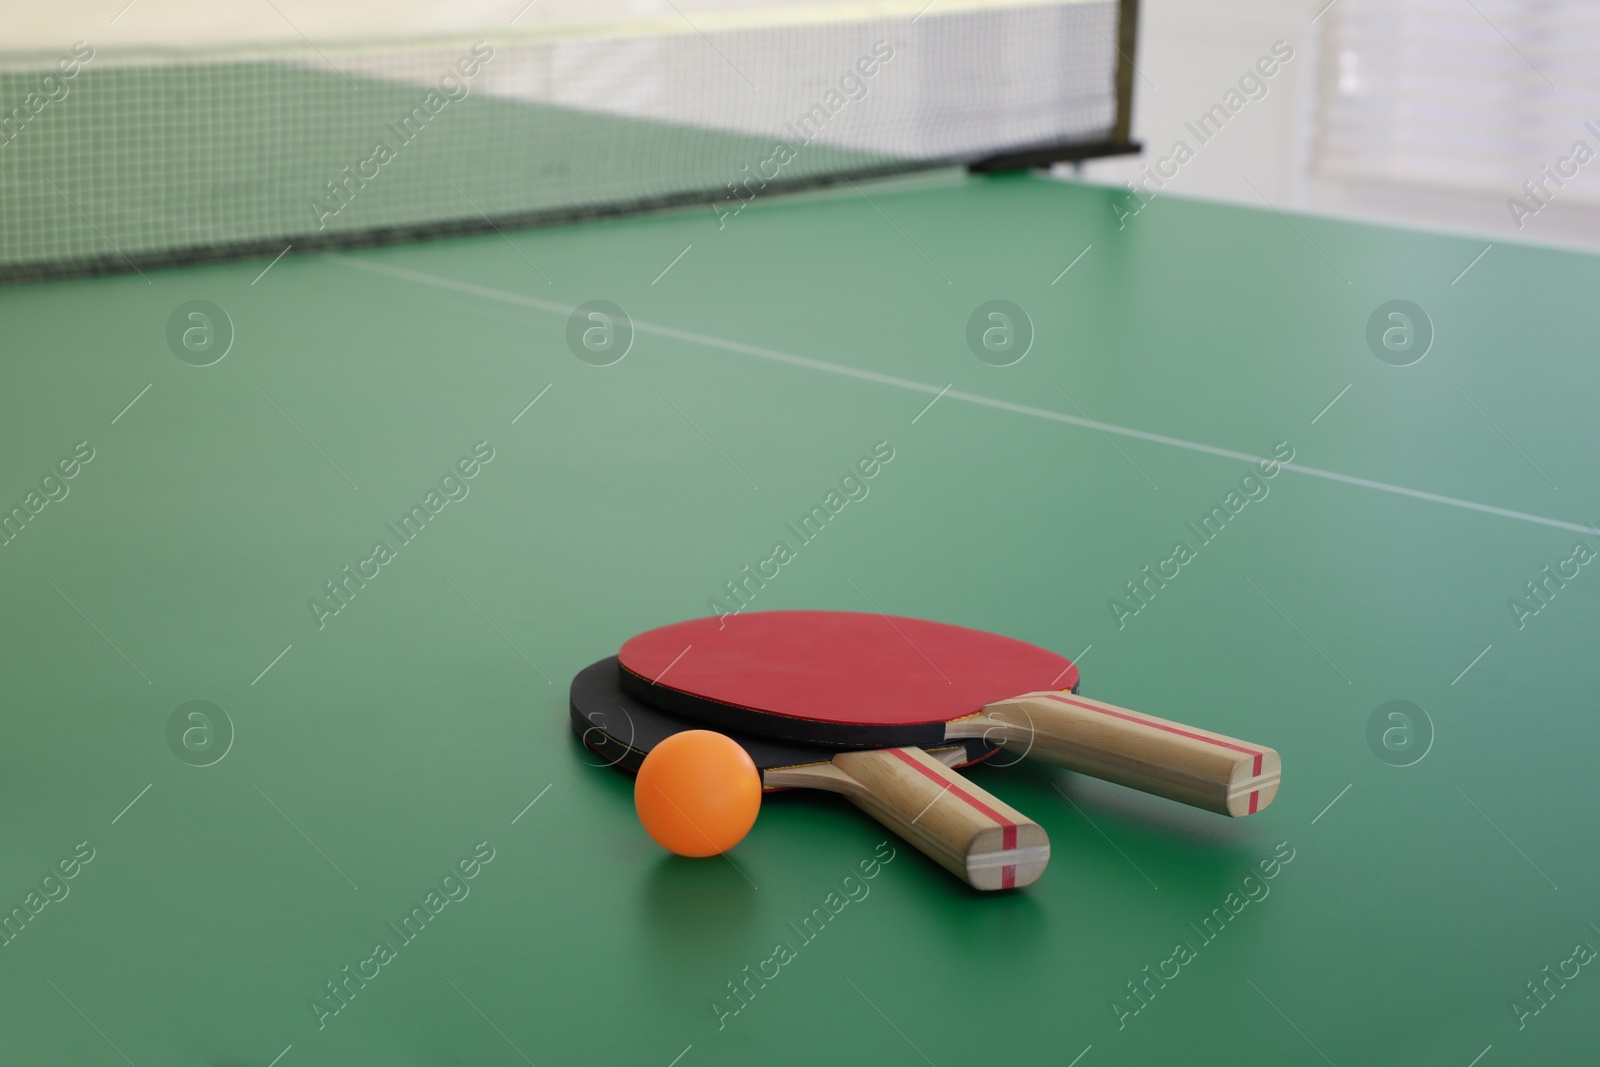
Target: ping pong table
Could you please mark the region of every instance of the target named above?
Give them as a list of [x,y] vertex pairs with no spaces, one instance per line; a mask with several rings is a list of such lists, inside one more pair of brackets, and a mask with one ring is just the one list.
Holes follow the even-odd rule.
[[[940,175],[755,202],[732,218],[703,208],[545,229],[1,289],[0,494],[7,739],[0,797],[10,830],[0,882],[0,972],[8,1061],[86,1064],[939,1063],[1131,1064],[1250,1061],[1350,1064],[1576,1063],[1593,1054],[1600,817],[1583,792],[1595,766],[1600,520],[1593,422],[1600,266],[1593,256],[1162,197],[1130,215],[1123,192],[1032,177]],[[1055,862],[1029,890],[978,896],[853,810],[796,795],[770,797],[754,831],[728,858],[692,862],[661,853],[636,825],[629,781],[580,745],[567,724],[568,679],[640,629],[709,612],[825,606],[929,617],[1014,635],[1080,659],[1085,694],[1275,746],[1287,772],[1271,809],[1234,822],[1036,764],[972,769],[973,779],[1047,828]],[[827,494],[873,452],[891,456],[859,492]]]

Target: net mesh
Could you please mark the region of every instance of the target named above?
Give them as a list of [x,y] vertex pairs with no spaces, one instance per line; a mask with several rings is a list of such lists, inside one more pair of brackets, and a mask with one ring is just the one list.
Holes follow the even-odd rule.
[[1109,139],[1115,122],[1117,3],[1107,0],[941,9],[874,7],[871,17],[834,17],[755,25],[661,22],[583,32],[545,30],[531,37],[385,44],[116,53],[81,43],[48,55],[0,56],[0,280],[10,281],[388,240],[698,203],[726,219],[753,198],[818,184],[972,161],[1010,150]]

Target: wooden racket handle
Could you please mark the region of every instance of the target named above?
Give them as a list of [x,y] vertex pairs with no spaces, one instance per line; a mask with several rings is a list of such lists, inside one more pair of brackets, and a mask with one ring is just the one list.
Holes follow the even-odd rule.
[[981,714],[950,724],[949,737],[984,737],[1010,751],[1235,818],[1263,810],[1274,798],[1280,782],[1281,760],[1276,750],[1063,692],[1037,692],[987,706]]
[[767,786],[823,789],[841,794],[975,889],[993,890],[1023,887],[1039,878],[1049,860],[1049,840],[1043,828],[969,781],[921,748],[840,752],[830,763],[766,771],[763,778]]

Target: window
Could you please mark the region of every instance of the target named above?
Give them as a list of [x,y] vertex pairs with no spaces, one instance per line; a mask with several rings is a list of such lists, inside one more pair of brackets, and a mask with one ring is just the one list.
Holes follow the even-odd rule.
[[1534,208],[1525,181],[1540,200],[1600,213],[1600,5],[1591,0],[1336,0],[1323,16],[1321,82],[1312,166],[1318,177],[1417,186],[1494,198],[1497,204],[1515,196]]

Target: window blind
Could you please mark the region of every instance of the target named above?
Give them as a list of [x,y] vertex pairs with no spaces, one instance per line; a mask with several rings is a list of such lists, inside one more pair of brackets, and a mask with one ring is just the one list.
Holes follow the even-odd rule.
[[1558,198],[1572,205],[1600,206],[1600,15],[1596,0],[1336,0],[1319,19],[1322,43],[1313,167],[1319,175],[1435,187],[1522,200],[1531,209]]

